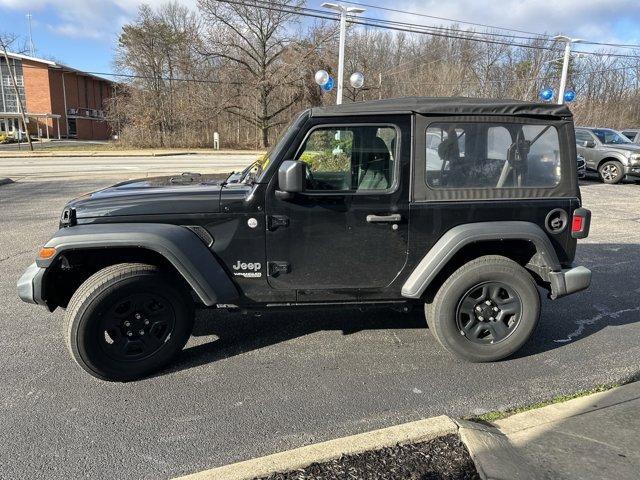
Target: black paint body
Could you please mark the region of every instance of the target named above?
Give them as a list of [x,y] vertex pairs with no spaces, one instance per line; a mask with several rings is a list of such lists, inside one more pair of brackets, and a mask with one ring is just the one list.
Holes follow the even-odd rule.
[[[402,113],[326,116],[305,112],[295,122],[271,154],[269,165],[254,184],[231,183],[205,176],[187,180],[163,178],[126,182],[74,200],[67,206],[75,210],[76,224],[147,222],[204,227],[214,239],[211,251],[236,285],[240,294],[239,305],[248,307],[268,304],[403,301],[401,287],[415,267],[440,237],[453,227],[466,223],[517,220],[532,222],[545,229],[545,218],[551,210],[561,208],[570,215],[581,205],[575,168],[563,168],[563,174],[568,176],[562,194],[529,198],[464,199],[430,199],[427,186],[416,181],[418,165],[425,165],[424,126],[436,119],[448,119],[441,115],[432,118],[415,113]],[[389,193],[302,193],[285,200],[276,196],[278,166],[283,161],[293,159],[307,132],[317,124],[394,124],[399,132],[396,182]],[[561,234],[549,235],[562,266],[569,266],[574,258],[576,243],[567,227]],[[548,120],[559,129],[563,161],[576,158],[572,120],[555,118]],[[381,215],[398,214],[402,217],[395,229],[388,223],[367,223],[366,218],[369,214]],[[270,274],[269,262],[288,264],[287,271]],[[239,276],[234,266],[251,264],[250,276]],[[285,219],[288,224],[270,226],[274,219]],[[472,120],[483,117],[465,116]]]

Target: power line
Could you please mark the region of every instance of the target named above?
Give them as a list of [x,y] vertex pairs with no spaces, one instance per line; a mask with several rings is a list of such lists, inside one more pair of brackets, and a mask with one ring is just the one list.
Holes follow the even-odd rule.
[[[159,76],[93,71],[78,72],[87,75],[154,80],[223,85],[250,85],[250,82],[174,77]],[[262,0],[249,0],[253,3],[240,0],[218,0],[224,3],[260,8],[305,16],[309,16],[331,20],[337,20],[337,16],[330,13],[302,7],[291,7],[277,8],[268,3],[268,6],[256,5],[266,3]],[[400,27],[396,27],[373,24],[369,22],[361,22],[357,18],[350,17],[349,22],[379,28],[383,28],[437,36],[490,43],[496,43],[509,46],[554,51],[554,48],[514,43],[500,42],[492,39],[486,40],[453,35],[411,30]],[[546,77],[538,77],[514,79],[490,80],[479,80],[478,82],[490,83],[513,82],[539,79],[541,80],[558,77],[556,75]],[[620,70],[636,69],[640,66],[625,66],[616,68],[604,69],[595,71],[572,73],[573,76],[594,74]],[[575,52],[577,53],[638,59],[634,56],[589,52]],[[395,71],[399,67],[415,61],[415,59],[395,66],[388,74],[396,74],[410,69]],[[23,64],[23,68],[39,68],[39,67]],[[456,84],[441,84],[434,83],[430,85],[458,85]],[[312,10],[311,14],[300,10]],[[357,5],[366,5],[352,2]],[[419,24],[414,26],[421,27]]]
[[[438,37],[467,40],[493,44],[543,50],[558,51],[554,48],[530,45],[484,38],[473,37],[468,35],[484,35],[468,31],[467,35],[457,35],[445,33],[448,30],[442,30],[438,27],[377,19],[370,17],[357,17],[349,16],[349,23],[377,28],[381,28],[412,33],[425,34]],[[338,16],[324,11],[302,7],[295,7],[283,5],[275,6],[264,1],[258,0],[251,0],[252,4],[241,0],[217,0],[221,3],[224,3],[249,7],[257,7],[267,10],[329,20],[338,20]],[[459,31],[461,30],[449,29],[452,31]]]
[[[546,38],[552,41],[553,37],[547,34],[538,33],[524,30],[515,29],[480,23],[466,21],[444,17],[436,16],[392,8],[379,6],[356,2],[348,1],[348,3],[369,8],[397,13],[441,20],[457,23],[483,27],[497,30],[521,33],[535,36],[533,37],[513,36],[516,38],[527,39]],[[592,45],[608,46],[624,48],[633,48],[640,49],[640,44],[634,44],[612,43],[602,42],[584,41],[581,43]],[[507,36],[488,32],[481,32],[486,35]]]
[[[386,29],[411,33],[431,35],[437,37],[466,40],[484,43],[538,50],[558,51],[557,48],[545,46],[503,41],[489,38],[472,37],[473,32],[466,35],[457,35],[450,33],[443,33],[448,31],[439,30],[435,27],[417,24],[376,19],[371,17],[356,17],[350,16],[348,21],[353,24]],[[219,2],[280,12],[335,21],[339,17],[331,13],[309,8],[284,5],[275,6],[263,0],[250,0],[250,2],[241,0],[218,0]],[[637,56],[611,53],[597,52],[575,51],[586,55],[605,56],[620,58],[628,58],[637,59]],[[475,35],[485,35],[476,32]],[[454,29],[450,31],[460,31]]]
[[[361,6],[375,9],[405,14],[427,18],[449,21],[456,23],[478,26],[485,28],[490,28],[498,30],[516,32],[531,35],[538,37],[546,37],[551,38],[546,35],[534,32],[503,27],[479,23],[465,21],[443,17],[436,16],[413,12],[397,9],[372,5],[350,1],[347,2],[350,4]],[[531,38],[529,37],[521,37],[524,38]]]
[[[207,79],[188,78],[180,77],[155,76],[151,75],[143,75],[109,72],[87,71],[82,71],[73,69],[69,72],[81,75],[119,77],[137,79],[157,80],[193,83],[200,83],[226,85],[254,85],[249,82],[231,81]],[[41,69],[42,67],[22,64],[22,68],[26,69],[30,68],[35,69]],[[109,79],[101,79],[105,81]]]

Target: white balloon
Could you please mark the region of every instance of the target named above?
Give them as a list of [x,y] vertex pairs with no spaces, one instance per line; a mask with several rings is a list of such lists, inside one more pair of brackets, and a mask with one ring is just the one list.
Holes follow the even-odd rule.
[[315,81],[319,86],[323,86],[327,83],[329,79],[329,75],[327,71],[323,70],[318,70],[315,74]]
[[352,87],[358,89],[363,87],[364,83],[364,75],[360,72],[354,72],[350,77],[350,83]]

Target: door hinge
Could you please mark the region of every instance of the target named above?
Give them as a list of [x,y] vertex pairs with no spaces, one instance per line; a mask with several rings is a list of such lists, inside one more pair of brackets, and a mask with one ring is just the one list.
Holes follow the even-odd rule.
[[287,262],[268,262],[268,275],[273,277],[277,277],[281,274],[285,274],[290,272],[290,264]]
[[268,229],[271,231],[275,230],[280,227],[289,227],[289,217],[282,215],[270,215],[267,220],[268,224]]

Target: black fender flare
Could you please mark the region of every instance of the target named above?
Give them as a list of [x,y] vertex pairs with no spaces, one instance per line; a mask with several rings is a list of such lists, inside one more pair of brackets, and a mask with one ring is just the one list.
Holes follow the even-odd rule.
[[497,240],[525,240],[533,243],[543,265],[551,271],[561,271],[561,266],[554,248],[545,232],[537,224],[521,221],[503,221],[499,222],[481,222],[458,225],[445,233],[425,255],[404,283],[401,292],[403,297],[415,299],[421,298],[427,288],[437,275],[446,265],[449,260],[462,248],[470,244],[484,241]]
[[47,268],[62,252],[74,250],[102,249],[128,247],[148,249],[160,254],[169,262],[192,288],[205,306],[212,306],[218,303],[234,303],[239,297],[238,290],[212,251],[201,241],[197,235],[185,227],[169,224],[143,223],[111,223],[82,225],[61,229],[46,243],[44,247],[55,247],[55,255],[47,260],[38,259],[36,263],[40,268]]

